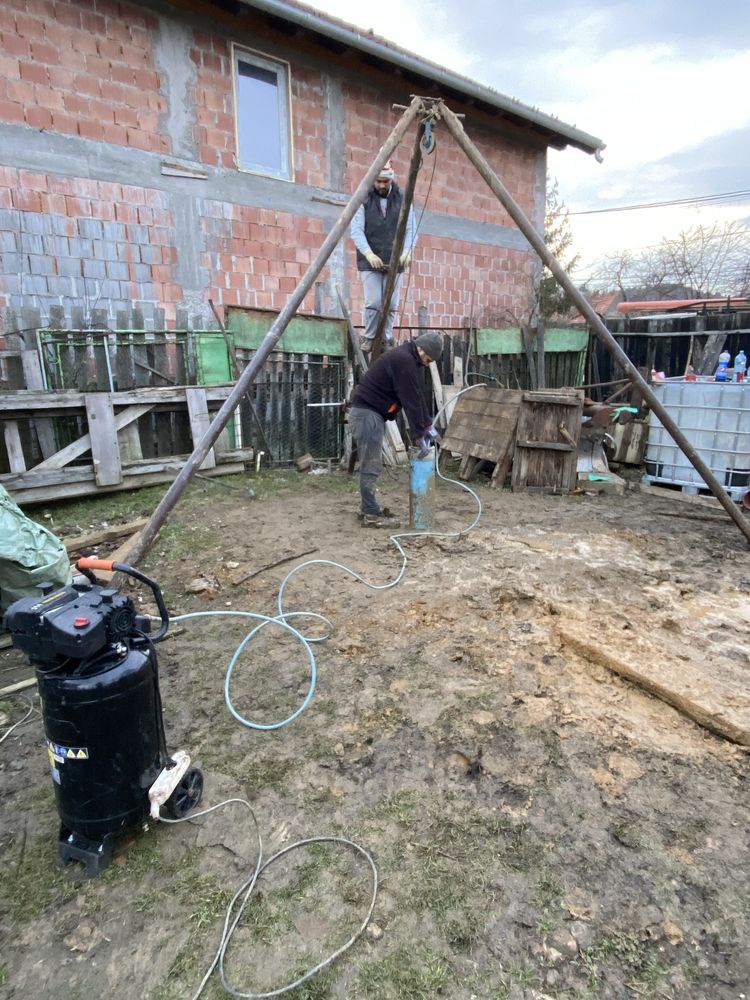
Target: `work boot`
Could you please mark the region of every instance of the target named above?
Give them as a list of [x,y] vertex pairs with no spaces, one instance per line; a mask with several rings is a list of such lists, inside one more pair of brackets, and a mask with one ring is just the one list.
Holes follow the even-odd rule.
[[382,508],[378,514],[374,515],[367,515],[362,511],[357,512],[357,520],[363,521],[366,516],[373,516],[391,520],[397,516],[387,506]]
[[370,528],[383,528],[392,529],[400,527],[400,522],[392,518],[388,518],[381,514],[364,514],[362,520],[363,527]]

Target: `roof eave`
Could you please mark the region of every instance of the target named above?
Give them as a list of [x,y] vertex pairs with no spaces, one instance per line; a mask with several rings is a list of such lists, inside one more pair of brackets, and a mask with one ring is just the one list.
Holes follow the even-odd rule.
[[443,68],[347,24],[286,0],[240,0],[244,5],[295,24],[395,66],[402,70],[428,79],[505,115],[520,120],[542,132],[548,145],[559,149],[570,145],[599,158],[606,145],[602,140],[528,106],[516,100]]

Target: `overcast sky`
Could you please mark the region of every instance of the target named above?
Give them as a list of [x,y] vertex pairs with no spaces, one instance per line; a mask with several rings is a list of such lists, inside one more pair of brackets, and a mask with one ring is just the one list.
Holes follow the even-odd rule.
[[[408,50],[541,110],[606,142],[603,164],[577,149],[549,153],[550,176],[559,180],[560,195],[571,212],[750,190],[750,0],[496,0],[345,0],[321,0],[313,6],[359,27],[369,29]],[[652,245],[691,226],[738,219],[750,222],[750,194],[742,198],[696,206],[571,216],[576,248],[582,253],[581,279],[592,260],[608,251]]]

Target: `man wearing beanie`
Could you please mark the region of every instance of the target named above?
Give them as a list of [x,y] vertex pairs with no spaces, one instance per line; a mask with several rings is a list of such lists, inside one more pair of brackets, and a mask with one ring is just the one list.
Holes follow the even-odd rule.
[[[357,266],[362,280],[365,300],[364,317],[365,329],[361,344],[363,351],[371,351],[381,311],[384,307],[383,298],[399,214],[403,198],[401,190],[394,180],[394,171],[389,160],[381,170],[367,198],[352,220],[350,231],[357,253]],[[384,347],[388,350],[393,344],[393,330],[399,302],[402,273],[409,266],[416,237],[416,228],[413,210],[410,206],[404,243],[392,296],[387,308],[387,315],[384,330]]]
[[[372,527],[387,526],[383,519],[390,515],[381,508],[375,496],[375,484],[382,471],[382,450],[386,419],[395,419],[400,409],[404,410],[413,440],[421,447],[426,447],[437,438],[423,395],[422,368],[441,356],[443,347],[441,334],[430,332],[381,355],[372,365],[355,388],[349,415],[349,427],[357,446],[360,468],[361,517],[365,526]],[[390,527],[399,526],[391,521]]]

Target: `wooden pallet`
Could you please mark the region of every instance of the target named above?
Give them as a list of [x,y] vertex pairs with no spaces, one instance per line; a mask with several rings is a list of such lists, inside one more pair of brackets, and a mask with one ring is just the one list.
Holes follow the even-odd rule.
[[496,464],[489,484],[494,487],[502,486],[510,469],[515,445],[517,420],[523,393],[519,390],[486,387],[463,395],[456,400],[447,430],[442,441],[443,453],[448,452],[462,457],[458,478],[469,481],[474,474],[480,461],[487,461]]

